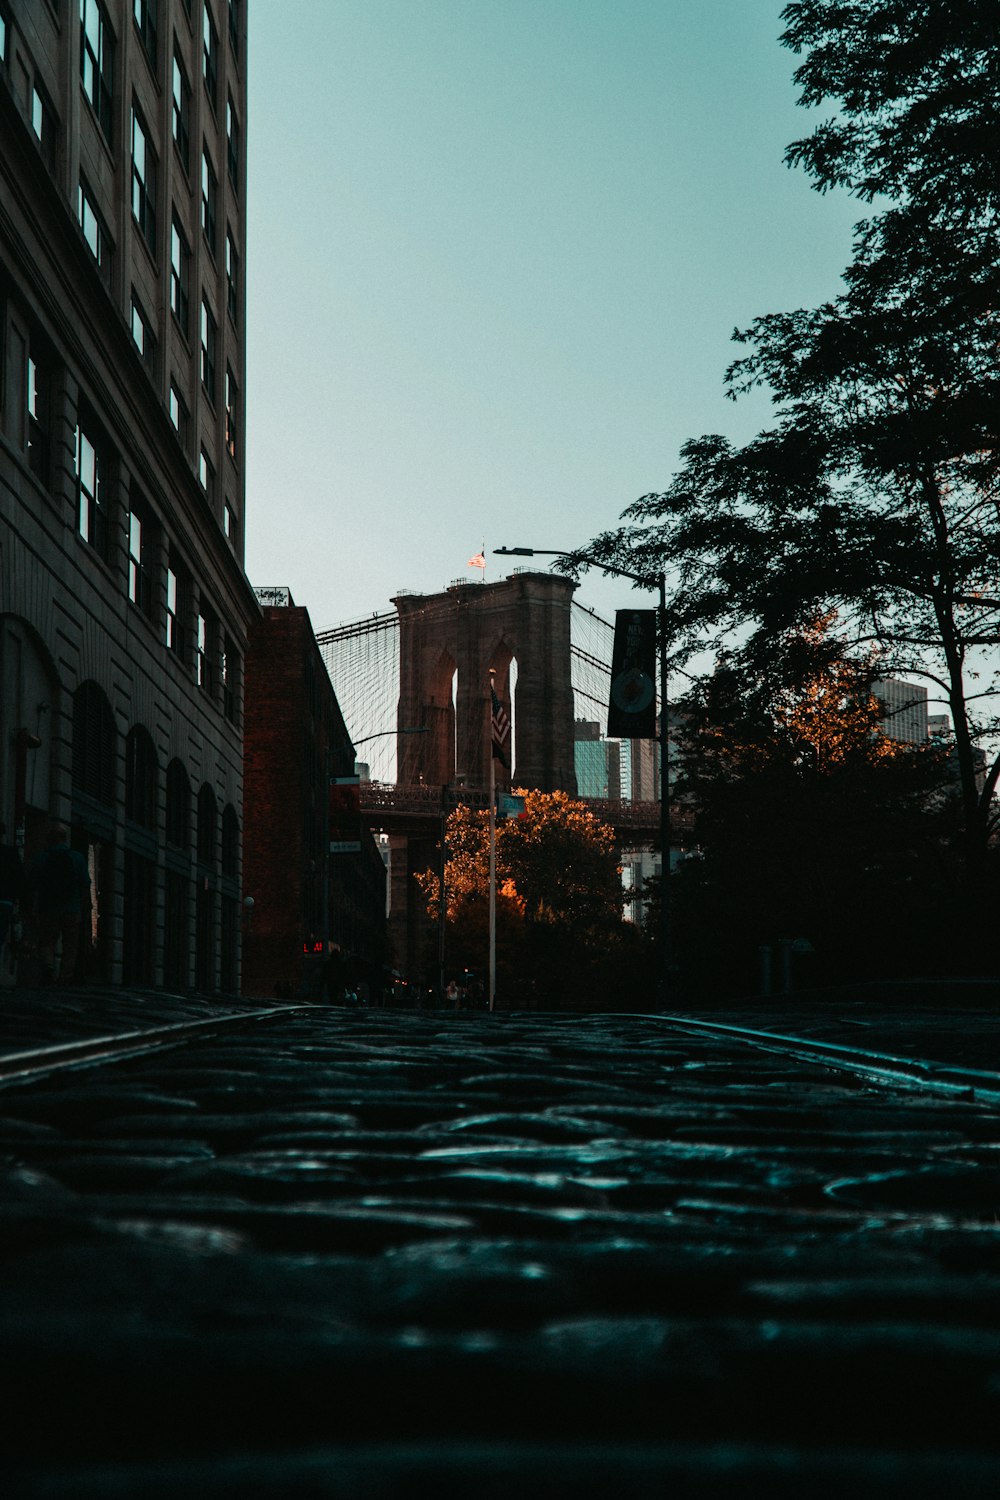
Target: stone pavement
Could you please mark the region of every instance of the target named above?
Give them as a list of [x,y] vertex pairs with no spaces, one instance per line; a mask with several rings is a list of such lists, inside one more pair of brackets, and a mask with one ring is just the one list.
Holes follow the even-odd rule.
[[[1000,1448],[1000,1115],[972,1101],[885,1090],[719,1039],[678,1035],[649,1017],[362,1013],[318,1006],[153,1056],[0,1091],[0,1347],[11,1390],[3,1407],[13,1496],[203,1497],[596,1495],[796,1496],[996,1495]],[[128,998],[87,993],[12,1000],[0,1036],[59,1040],[91,1023],[111,1031]],[[850,1034],[852,1021],[896,1039],[936,1031],[931,1016],[856,1014],[846,1002],[797,1023]],[[978,1040],[977,1067],[994,1043],[991,1011],[975,1008],[936,1025],[942,1046]],[[146,997],[142,1015],[162,1021],[203,1015],[198,1002]]]

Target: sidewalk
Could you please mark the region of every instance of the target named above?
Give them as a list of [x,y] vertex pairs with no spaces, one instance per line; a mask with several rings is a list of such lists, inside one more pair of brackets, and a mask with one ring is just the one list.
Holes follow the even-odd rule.
[[182,1022],[210,1019],[213,1013],[266,1009],[280,1002],[232,996],[183,995],[110,986],[54,986],[0,990],[0,1054]]
[[[690,1014],[693,1019],[825,1041],[906,1058],[923,1058],[947,1064],[1000,1072],[1000,982],[992,980],[903,981],[740,1002],[728,1007],[667,1010],[667,1014]],[[210,1018],[216,1012],[247,1011],[310,1001],[279,1002],[265,997],[183,994],[105,986],[0,989],[0,1052],[4,1053],[132,1030]]]

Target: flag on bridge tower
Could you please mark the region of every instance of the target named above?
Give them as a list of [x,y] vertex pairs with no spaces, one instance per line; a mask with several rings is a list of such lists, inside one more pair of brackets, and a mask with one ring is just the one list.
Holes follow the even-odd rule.
[[500,702],[491,683],[491,723],[492,755],[494,759],[499,759],[504,768],[509,768],[507,750],[510,733],[510,720],[503,706]]
[[485,576],[486,561],[485,554],[485,542],[481,550],[468,560],[467,566],[482,569]]

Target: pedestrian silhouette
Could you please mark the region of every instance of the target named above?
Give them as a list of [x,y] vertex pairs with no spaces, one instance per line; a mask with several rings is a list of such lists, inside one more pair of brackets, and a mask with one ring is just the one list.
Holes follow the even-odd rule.
[[10,934],[16,914],[24,902],[26,889],[25,873],[19,850],[6,843],[6,826],[0,823],[0,950],[4,947]]
[[76,972],[82,924],[91,909],[91,882],[86,860],[80,852],[69,847],[69,831],[63,823],[53,823],[49,829],[46,848],[33,867],[31,880],[39,935],[39,951],[42,983],[52,982],[57,976],[57,947],[62,954],[58,964],[58,977],[65,982],[72,980]]

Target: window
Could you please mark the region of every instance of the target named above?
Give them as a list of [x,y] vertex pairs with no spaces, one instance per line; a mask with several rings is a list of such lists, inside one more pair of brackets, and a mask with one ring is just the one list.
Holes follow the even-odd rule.
[[156,158],[148,142],[146,130],[137,109],[133,104],[132,119],[132,213],[152,254],[156,255]]
[[79,686],[73,696],[72,752],[71,769],[72,786],[107,807],[115,804],[115,776],[117,756],[117,734],[113,711],[103,691],[95,681],[87,680]]
[[196,856],[198,863],[204,866],[213,866],[216,856],[217,830],[218,814],[216,800],[210,787],[205,783],[199,792],[196,810]]
[[231,457],[235,460],[237,455],[237,445],[239,398],[239,392],[230,366],[227,363],[225,386],[225,437],[226,447]]
[[214,256],[216,250],[217,192],[217,180],[206,148],[203,148],[201,179],[201,224],[209,247]]
[[148,616],[151,610],[152,598],[151,567],[151,524],[140,500],[133,499],[129,516],[129,566],[128,598],[135,606]]
[[240,658],[230,637],[227,633],[224,638],[221,661],[221,668],[223,692],[223,708],[226,718],[235,723],[237,719],[237,709],[239,686]]
[[90,191],[82,177],[79,184],[78,203],[78,217],[84,237],[99,268],[106,278],[110,269],[110,241],[105,224],[95,205]]
[[191,110],[190,89],[186,75],[175,45],[172,66],[172,135],[181,161],[186,174],[190,169],[190,114]]
[[199,455],[199,481],[208,499],[214,502],[215,494],[215,470],[203,446]]
[[75,465],[78,501],[78,530],[83,540],[93,546],[98,555],[107,560],[109,544],[106,461],[100,445],[80,424],[76,429]]
[[171,240],[170,303],[173,314],[182,332],[187,338],[189,322],[189,283],[190,249],[174,215],[171,227]]
[[228,27],[230,40],[234,54],[238,60],[239,54],[239,0],[228,0]]
[[216,368],[217,326],[213,315],[204,297],[201,306],[200,339],[200,373],[202,383],[207,394],[214,405],[216,397]]
[[186,850],[189,844],[189,831],[191,800],[190,783],[181,761],[174,760],[168,765],[166,779],[165,835],[167,844],[175,848]]
[[168,397],[168,409],[170,420],[176,431],[183,447],[187,450],[188,414],[186,406],[174,381],[171,380]]
[[227,805],[223,811],[221,837],[221,869],[223,875],[235,878],[238,873],[239,843],[239,826],[237,814],[232,805]]
[[206,90],[213,109],[216,107],[218,63],[218,34],[207,2],[204,7],[203,20],[203,74]]
[[180,566],[172,556],[167,568],[166,583],[165,640],[168,649],[177,655],[180,659],[184,658],[182,619],[183,589]]
[[47,372],[32,350],[27,359],[27,453],[29,468],[44,485],[48,481],[50,441],[49,424],[49,394]]
[[135,726],[127,735],[125,745],[125,787],[124,808],[126,818],[144,828],[156,829],[158,766],[154,744],[148,732],[140,726]]
[[112,86],[115,44],[106,10],[101,0],[80,0],[81,30],[81,74],[84,91],[94,109],[105,137],[110,145],[112,137]]
[[33,86],[32,99],[32,129],[39,143],[43,158],[50,169],[54,169],[57,128],[55,114],[44,92],[37,83]]
[[239,126],[231,94],[227,98],[226,123],[227,147],[227,165],[229,177],[234,190],[238,192],[239,184],[239,165],[240,145]]
[[227,290],[227,310],[234,323],[238,323],[238,293],[239,261],[234,238],[231,231],[227,225],[225,262]]
[[223,519],[224,534],[235,550],[237,547],[237,521],[235,512],[227,501],[224,506]]
[[7,60],[7,22],[4,10],[0,7],[0,64],[5,64]]
[[214,675],[211,654],[213,648],[212,639],[214,633],[211,615],[204,601],[199,604],[199,610],[196,621],[196,644],[195,661],[197,686],[210,695],[214,692]]
[[145,363],[152,369],[155,364],[155,339],[148,320],[133,289],[131,304],[131,329],[134,342]]
[[151,67],[155,74],[157,58],[157,0],[133,0],[133,11],[135,23],[141,37],[145,51]]

